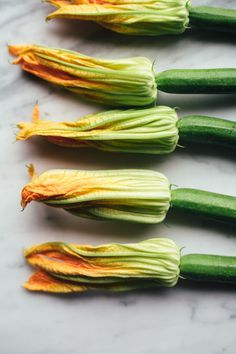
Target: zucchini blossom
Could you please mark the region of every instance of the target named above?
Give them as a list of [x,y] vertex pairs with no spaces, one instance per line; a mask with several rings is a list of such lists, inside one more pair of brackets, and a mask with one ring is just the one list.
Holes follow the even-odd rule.
[[174,109],[164,106],[160,106],[144,109],[115,110],[88,115],[81,118],[73,122],[56,122],[40,119],[38,106],[36,105],[34,110],[32,122],[20,122],[18,126],[20,130],[17,135],[16,140],[26,140],[34,136],[41,136],[45,137],[51,142],[61,146],[76,148],[90,147],[108,151],[159,154],[167,154],[175,150],[179,137],[177,124],[178,118]]
[[37,201],[42,202],[50,206],[62,208],[75,215],[95,219],[112,219],[132,221],[146,223],[158,223],[164,220],[170,205],[171,194],[168,179],[162,174],[154,171],[144,170],[136,170],[132,169],[124,170],[84,171],[78,170],[50,170],[43,173],[39,176],[36,175],[31,165],[30,170],[33,179],[22,189],[22,205],[23,209],[30,201]]
[[133,244],[109,244],[98,246],[68,244],[60,242],[52,242],[31,247],[25,251],[25,256],[30,265],[37,269],[25,285],[25,288],[32,291],[43,291],[57,293],[61,293],[82,292],[91,289],[105,289],[113,291],[119,291],[130,290],[138,288],[159,286],[172,287],[177,283],[179,276],[180,254],[180,250],[173,241],[165,238],[156,238]]
[[65,88],[85,98],[101,104],[106,104],[112,106],[144,106],[156,103],[157,93],[157,87],[152,63],[148,58],[142,57],[136,57],[112,60],[104,60],[87,56],[76,52],[62,49],[33,45],[19,45],[17,46],[9,46],[10,53],[18,57],[13,63],[21,65],[22,69],[35,75],[47,81]]
[[189,22],[189,14],[190,2],[187,0],[101,0],[49,0],[46,1],[58,8],[56,11],[48,15],[46,19],[64,18],[95,21],[104,27],[118,33],[133,35],[147,35],[151,36],[171,34],[180,34],[184,32]]

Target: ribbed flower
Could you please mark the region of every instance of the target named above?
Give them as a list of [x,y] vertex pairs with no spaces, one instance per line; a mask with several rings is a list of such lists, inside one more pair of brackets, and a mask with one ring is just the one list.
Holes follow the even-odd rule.
[[189,9],[190,5],[188,0],[48,0],[48,2],[59,8],[47,17],[47,19],[62,18],[67,18],[83,20],[92,20],[109,29],[119,33],[135,35],[148,35],[152,36],[170,34],[179,34],[184,32],[189,22]]
[[116,110],[89,115],[73,122],[56,122],[40,119],[38,107],[36,104],[34,111],[32,123],[22,122],[18,124],[20,130],[17,136],[17,140],[25,140],[33,136],[44,136],[50,141],[56,144],[67,147],[93,147],[98,149],[110,151],[161,154],[166,154],[171,152],[175,149],[178,139],[177,116],[176,111],[168,107],[162,106],[144,109]]
[[129,290],[142,287],[161,286],[172,287],[177,283],[179,275],[180,255],[180,250],[172,240],[161,238],[156,238],[133,244],[108,244],[99,246],[95,246],[68,244],[59,242],[53,242],[31,247],[25,251],[25,257],[30,264],[38,269],[28,281],[24,287],[32,291],[42,291],[63,293],[72,292],[80,292],[92,289],[105,289],[114,291]]
[[76,52],[55,48],[50,48],[34,45],[21,45],[17,46],[9,46],[10,53],[18,57],[13,64],[20,64],[22,69],[35,75],[45,80],[65,88],[88,99],[104,104],[115,106],[143,106],[155,103],[157,95],[157,89],[155,79],[155,75],[151,61],[144,57],[136,57],[124,59],[112,60],[104,60],[86,56]]
[[158,172],[146,170],[115,170],[93,171],[69,170],[51,170],[43,173],[37,177],[31,165],[30,172],[33,179],[22,189],[22,206],[25,207],[30,201],[40,201],[50,206],[62,208],[75,215],[98,219],[110,219],[125,220],[146,223],[157,223],[163,221],[170,206],[170,188],[169,183],[166,177]]

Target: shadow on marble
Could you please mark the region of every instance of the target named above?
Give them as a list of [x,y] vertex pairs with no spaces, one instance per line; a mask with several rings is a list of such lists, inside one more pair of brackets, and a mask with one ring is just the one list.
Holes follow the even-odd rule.
[[[176,156],[188,157],[194,159],[194,160],[207,158],[209,157],[214,160],[215,159],[220,159],[224,160],[235,161],[236,157],[235,153],[236,151],[236,147],[231,149],[231,148],[216,146],[208,144],[203,144],[193,143],[182,147],[177,147],[175,152]],[[236,172],[236,167],[235,165],[235,171],[233,172]]]
[[235,293],[236,291],[236,284],[217,283],[211,282],[205,282],[189,281],[181,279],[179,279],[177,289],[182,290],[190,290],[195,292],[199,292],[204,293],[202,292],[210,293],[208,292],[220,293],[224,292],[225,293]]
[[[146,48],[150,49],[150,46],[156,45],[156,49],[159,51],[187,40],[203,43],[215,44],[222,43],[226,43],[234,45],[236,42],[235,34],[226,33],[222,33],[214,31],[207,31],[195,29],[189,29],[183,34],[177,35],[155,36],[133,36],[125,35],[113,32],[106,29],[92,21],[83,21],[75,20],[61,19],[59,20],[52,20],[50,23],[49,31],[59,36],[63,39],[68,37],[71,39],[86,40],[90,45],[94,42],[99,45],[104,44],[126,47],[130,48],[131,44],[134,49],[136,47],[145,49]],[[74,49],[78,50],[77,45],[74,45]]]
[[[159,97],[158,104],[170,106],[177,109],[177,113],[180,118],[184,116],[186,110],[190,113],[187,114],[194,114],[211,115],[209,112],[209,107],[213,107],[214,112],[218,109],[222,110],[224,109],[231,110],[236,109],[236,94],[215,94],[211,95],[203,94],[168,94],[163,92],[159,92]],[[219,114],[214,113],[212,116],[218,116],[220,118],[227,118],[223,116],[220,117]],[[204,113],[204,111],[209,113]]]
[[[97,299],[97,300],[106,298],[109,299],[117,300],[120,305],[125,307],[135,305],[140,297],[152,297],[161,298],[165,297],[169,292],[175,290],[171,288],[156,287],[158,288],[149,288],[136,290],[115,292],[108,291],[102,290],[93,290],[85,292],[80,293],[58,294],[47,293],[41,292],[33,293],[32,296],[39,297],[43,296],[44,297],[54,297],[58,299],[72,301],[72,302],[81,301],[88,301],[92,300]],[[28,293],[25,289],[24,291]]]
[[99,221],[90,219],[86,219],[72,215],[64,210],[60,210],[49,207],[44,206],[44,213],[41,217],[41,220],[37,221],[42,224],[44,221],[45,228],[52,229],[54,233],[58,232],[65,230],[65,236],[67,232],[69,236],[71,231],[76,234],[77,231],[79,237],[77,243],[83,243],[83,237],[80,235],[89,235],[89,237],[93,237],[100,241],[100,243],[107,243],[111,242],[111,236],[113,240],[123,239],[123,242],[133,242],[139,238],[143,239],[147,238],[147,234],[156,232],[156,224],[141,224],[122,221]]
[[[54,235],[68,235],[68,239],[73,234],[77,243],[83,243],[89,236],[89,240],[100,240],[100,243],[105,243],[114,242],[118,239],[122,242],[132,242],[152,237],[169,233],[167,229],[174,230],[180,226],[187,229],[199,230],[198,235],[199,242],[203,241],[210,231],[212,235],[212,240],[219,240],[222,236],[222,241],[236,237],[235,225],[231,224],[222,223],[185,214],[178,211],[170,210],[165,220],[162,224],[141,224],[122,221],[105,221],[89,220],[72,215],[64,210],[54,208],[39,204],[35,204],[33,212],[34,224],[34,228],[40,227],[42,230],[52,230]],[[75,238],[78,233],[78,239]],[[166,233],[164,234],[163,227]]]
[[236,231],[235,224],[226,223],[218,222],[215,220],[211,220],[198,216],[187,214],[183,212],[178,210],[174,210],[170,209],[170,210],[165,221],[165,224],[167,227],[174,228],[181,225],[185,227],[192,228],[196,231],[198,229],[202,231],[201,235],[204,239],[204,229],[207,233],[209,230],[214,231],[214,235],[222,235],[222,238],[227,238],[236,237]]
[[226,43],[231,45],[235,45],[236,41],[236,38],[235,33],[221,32],[207,30],[209,31],[207,31],[203,29],[202,30],[194,28],[192,28],[187,31],[184,35],[193,41],[197,41],[211,44],[212,45],[221,43],[224,44]]
[[[211,283],[196,282],[186,281],[179,279],[178,285],[172,288],[165,288],[161,287],[141,289],[139,290],[133,290],[125,292],[112,292],[101,290],[93,290],[86,292],[81,293],[61,294],[55,294],[45,293],[41,292],[32,294],[31,295],[35,297],[36,302],[38,298],[45,297],[55,298],[58,300],[65,301],[69,301],[73,303],[80,301],[86,302],[95,300],[98,301],[106,299],[112,301],[116,300],[120,306],[124,307],[135,306],[139,300],[143,298],[148,299],[154,299],[164,301],[162,300],[166,298],[167,303],[170,296],[175,296],[174,293],[178,291],[183,297],[185,292],[193,292],[196,300],[198,293],[200,297],[203,293],[207,296],[217,294],[231,295],[235,293],[236,289],[235,284]],[[23,290],[26,292],[28,290]]]
[[[128,168],[141,168],[139,169],[148,168],[152,169],[154,164],[158,162],[159,169],[161,170],[161,164],[174,156],[172,155],[161,156],[155,155],[119,153],[110,152],[89,148],[66,148],[55,145],[49,142],[45,139],[41,137],[34,137],[29,140],[15,143],[18,144],[27,145],[27,155],[30,154],[31,162],[35,159],[43,158],[48,161],[52,160],[54,166],[57,165],[63,168],[63,163],[66,163],[67,169],[69,164],[75,168],[82,168],[82,166],[88,166],[89,169],[96,169],[105,168],[109,169]],[[28,160],[30,156],[23,156],[23,162],[26,158]]]

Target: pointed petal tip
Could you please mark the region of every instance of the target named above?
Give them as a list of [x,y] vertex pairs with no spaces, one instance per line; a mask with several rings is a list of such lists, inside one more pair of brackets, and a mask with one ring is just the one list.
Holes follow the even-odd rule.
[[15,55],[15,46],[13,45],[8,44],[7,46],[8,50],[9,53],[13,55]]
[[[24,211],[29,202],[33,200],[32,198],[32,194],[30,190],[28,190],[28,184],[26,184],[23,188],[21,192],[21,205]],[[37,177],[37,175],[35,171],[34,165],[32,163],[27,166],[29,175],[31,177],[31,181],[33,181],[33,179]]]
[[31,163],[27,166],[25,166],[29,169],[28,170],[29,175],[32,179],[37,176],[36,174],[34,165]]
[[32,116],[32,120],[34,123],[39,121],[40,117],[40,114],[39,105],[37,101],[36,103],[33,110]]
[[24,210],[31,201],[34,200],[34,196],[30,190],[29,191],[28,185],[25,185],[22,190],[21,193],[21,203],[22,211],[24,211]]
[[24,47],[26,46],[18,45],[8,45],[8,50],[10,54],[14,56],[18,56],[21,52],[23,47]]
[[23,212],[26,207],[28,203],[28,201],[27,203],[24,197],[24,192],[23,191],[25,190],[22,190],[22,195],[21,204],[22,210]]
[[[10,45],[8,44],[7,46],[9,54],[11,54],[13,56],[18,57],[19,53],[20,55],[19,50],[18,46],[19,47],[20,46]],[[13,65],[18,64],[19,60],[19,58],[17,58],[11,61],[9,58],[9,63]]]
[[50,22],[51,18],[52,19],[50,14],[46,16],[48,17],[45,18],[45,22],[47,23]]

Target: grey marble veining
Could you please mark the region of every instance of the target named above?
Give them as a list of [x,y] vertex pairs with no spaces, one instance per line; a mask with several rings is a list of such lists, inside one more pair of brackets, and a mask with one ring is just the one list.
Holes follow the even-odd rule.
[[[108,153],[90,150],[72,151],[60,148],[35,139],[25,143],[14,143],[15,126],[19,120],[30,120],[34,103],[38,100],[42,116],[57,120],[71,120],[102,108],[93,104],[80,101],[73,96],[21,72],[19,68],[10,65],[10,58],[6,49],[6,43],[38,43],[77,50],[90,55],[113,58],[135,55],[144,55],[155,61],[159,70],[187,67],[236,67],[236,36],[202,33],[190,31],[179,37],[131,38],[109,32],[94,24],[63,20],[45,23],[44,19],[51,7],[36,0],[14,1],[1,1],[1,39],[0,80],[1,86],[0,155],[1,163],[0,176],[1,194],[0,213],[1,217],[0,238],[1,251],[0,264],[0,354],[91,354],[96,353],[165,354],[169,353],[194,354],[234,354],[236,345],[236,290],[230,287],[200,286],[181,283],[175,288],[119,294],[99,293],[68,297],[27,293],[21,286],[31,272],[22,255],[23,248],[38,243],[55,240],[83,243],[99,243],[136,241],[159,235],[173,238],[181,247],[185,246],[184,252],[200,252],[236,255],[236,241],[235,228],[215,224],[204,220],[176,215],[169,215],[164,224],[154,226],[89,221],[73,217],[60,210],[54,210],[34,202],[22,214],[20,206],[20,189],[28,180],[26,165],[33,161],[38,172],[50,168],[62,167],[69,168],[117,168],[136,167],[160,170],[168,176],[171,182],[181,186],[200,188],[236,195],[235,168],[235,154],[224,149],[208,148],[180,149],[168,157],[140,156]],[[180,107],[179,114],[199,113],[228,118],[236,120],[236,96],[221,97],[167,95],[160,94],[160,103]],[[194,1],[196,5],[202,3],[235,7],[235,1],[204,1]]]

